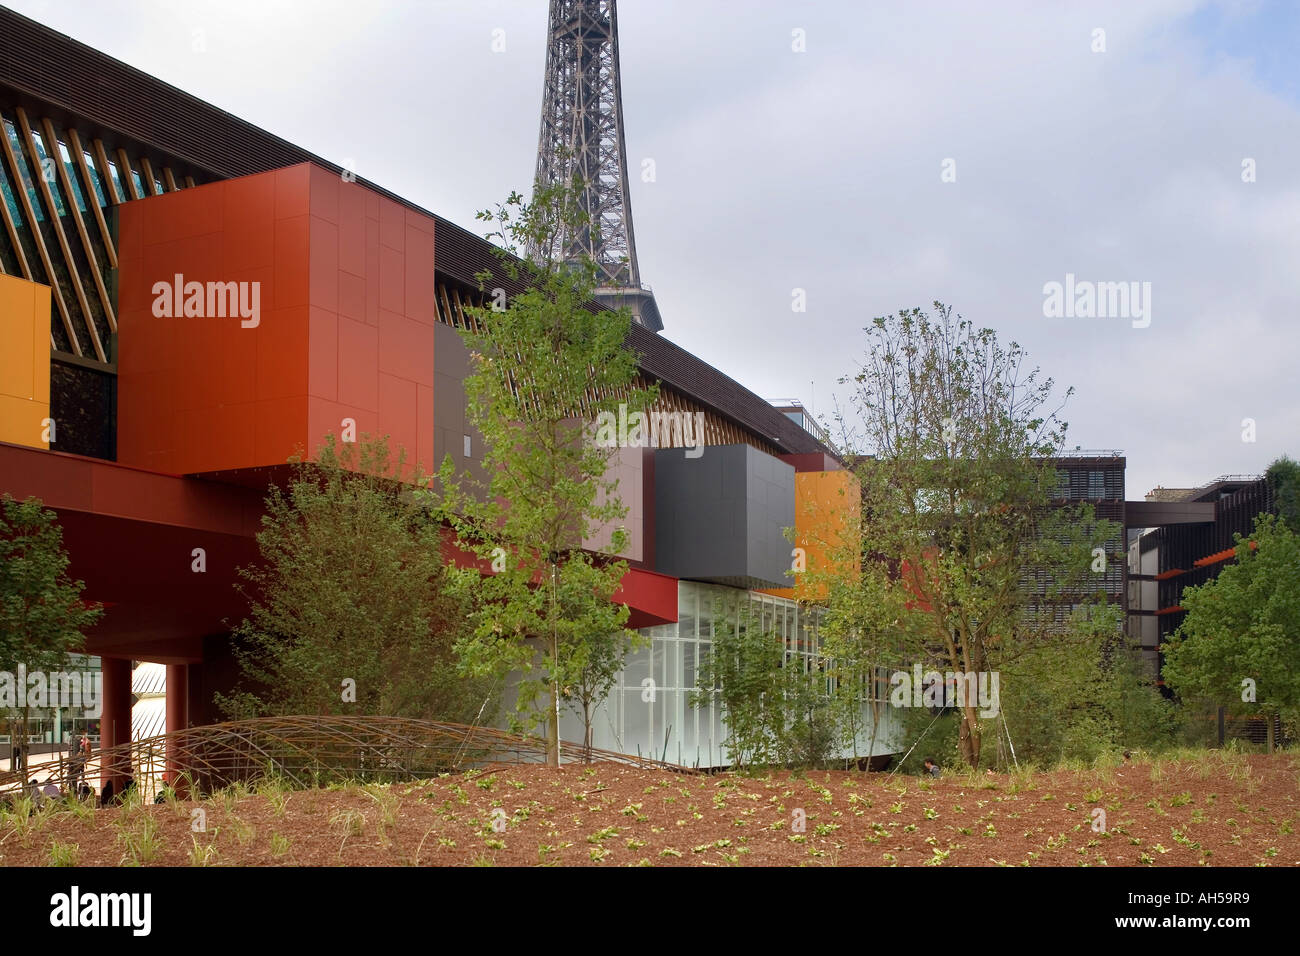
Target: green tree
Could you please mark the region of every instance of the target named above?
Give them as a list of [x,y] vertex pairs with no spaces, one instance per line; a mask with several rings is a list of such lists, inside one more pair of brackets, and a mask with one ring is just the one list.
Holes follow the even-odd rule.
[[[597,672],[608,676],[620,649],[640,636],[626,628],[628,609],[612,601],[626,570],[626,562],[612,558],[626,548],[626,531],[613,526],[628,513],[606,473],[615,449],[593,441],[594,421],[625,403],[629,416],[648,407],[656,393],[636,386],[638,359],[625,345],[631,319],[628,310],[604,311],[592,307],[598,270],[588,257],[561,258],[559,238],[589,227],[571,186],[538,186],[530,203],[515,193],[493,211],[478,214],[493,227],[488,238],[499,242],[500,275],[487,270],[477,277],[491,304],[469,310],[474,326],[462,333],[473,359],[473,373],[466,380],[469,418],[484,436],[486,487],[455,473],[448,459],[439,476],[446,493],[445,512],[463,547],[474,550],[493,571],[466,583],[477,593],[472,632],[457,644],[465,671],[477,675],[520,674],[513,726],[528,731],[545,723],[550,765],[559,765],[559,715],[566,702],[609,684],[589,679]],[[505,302],[505,287],[518,290]]]
[[787,652],[785,642],[772,623],[764,625],[762,616],[744,594],[714,599],[711,625],[712,643],[707,653],[702,654],[697,675],[697,687],[688,700],[697,708],[719,706],[727,734],[725,744],[734,768],[749,769],[780,765],[803,768],[824,764],[844,734],[844,718],[828,688],[829,662],[819,651],[807,656]]
[[458,674],[454,646],[463,629],[467,607],[441,559],[441,524],[410,484],[402,482],[404,455],[392,456],[385,438],[338,444],[329,436],[314,462],[297,462],[286,488],[271,486],[257,541],[262,561],[240,570],[241,589],[250,599],[250,614],[235,630],[235,655],[247,682],[242,690],[217,700],[231,716],[302,714],[363,714],[474,722],[492,690],[485,681],[466,681]]
[[593,721],[595,708],[608,697],[624,667],[627,653],[635,645],[622,630],[614,632],[596,632],[574,643],[572,668],[578,676],[565,690],[564,698],[566,705],[582,718],[584,727],[583,743],[586,759],[590,762],[593,745]]
[[[55,512],[45,509],[39,499],[32,498],[19,502],[7,494],[0,498],[0,670],[19,680],[20,666],[26,673],[60,670],[66,666],[67,655],[84,646],[84,632],[102,617],[102,608],[82,602],[83,582],[68,577],[69,559],[62,545],[62,534]],[[24,701],[18,731],[21,740],[26,741],[29,709]]]
[[[1006,728],[1019,760],[1049,766],[1062,759],[1091,760],[1105,752],[1120,749],[1158,749],[1173,736],[1173,711],[1148,676],[1142,675],[1132,653],[1114,637],[1121,622],[1119,606],[1109,604],[1092,607],[1061,633],[1046,640],[1021,641],[1018,653],[1002,664],[1001,706],[1007,718]],[[1000,754],[1000,764],[1011,760]]]
[[701,656],[697,676],[698,690],[692,692],[691,701],[695,707],[718,706],[726,729],[725,745],[734,768],[741,769],[769,766],[778,762],[780,730],[785,722],[785,710],[783,705],[785,649],[781,640],[769,629],[764,629],[742,608],[738,618],[736,602],[718,599],[714,604],[711,647]]
[[[1059,476],[1043,463],[1063,446],[1067,426],[1049,406],[1055,384],[1027,366],[1027,356],[1016,342],[1003,347],[992,329],[979,329],[937,302],[934,318],[918,309],[878,318],[867,329],[869,348],[856,374],[841,381],[853,386],[851,412],[840,416],[843,447],[849,450],[862,491],[861,523],[842,557],[818,572],[829,590],[828,653],[851,661],[920,661],[924,669],[968,673],[995,672],[1042,638],[1061,639],[1068,604],[1101,602],[1097,586],[1107,561],[1120,560],[1116,527],[1096,520],[1089,509],[1051,507]],[[977,768],[986,727],[976,700],[960,706],[959,744],[961,760]],[[1095,636],[1106,626],[1098,615],[1084,614],[1071,626]]]
[[1181,602],[1187,613],[1181,625],[1164,647],[1164,679],[1183,698],[1205,697],[1227,707],[1233,714],[1260,713],[1268,718],[1267,749],[1274,750],[1274,719],[1280,715],[1293,715],[1300,706],[1300,555],[1300,536],[1275,514],[1259,514],[1250,538],[1236,536],[1235,562],[1205,584],[1184,590]]
[[1273,462],[1267,470],[1266,477],[1273,490],[1276,511],[1292,530],[1300,531],[1300,464],[1286,456],[1282,456]]

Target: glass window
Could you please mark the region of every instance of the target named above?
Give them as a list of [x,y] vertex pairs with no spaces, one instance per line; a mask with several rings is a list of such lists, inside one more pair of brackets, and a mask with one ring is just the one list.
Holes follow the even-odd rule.
[[6,119],[4,122],[5,130],[18,163],[21,184],[16,184],[25,189],[27,193],[38,221],[44,221],[44,212],[36,194],[36,188],[28,167],[27,157],[20,138],[13,123]]
[[641,681],[651,676],[650,669],[650,657],[653,640],[650,647],[642,647],[629,653],[626,660],[625,669],[625,686],[631,689],[635,689],[639,694],[641,687]]
[[32,139],[35,145],[37,166],[53,198],[56,215],[61,218],[66,216],[67,212],[57,174],[56,161],[51,156],[39,132],[32,130]]
[[697,618],[695,612],[696,604],[693,593],[689,599],[679,602],[677,633],[678,637],[683,640],[694,640],[696,635]]
[[25,223],[16,197],[9,184],[7,164],[0,162],[0,192],[3,196],[4,201],[17,227],[22,228]]
[[99,204],[102,207],[107,206],[109,202],[104,190],[103,183],[95,164],[93,158],[89,152],[83,150],[83,159]]
[[71,184],[75,200],[81,212],[87,211],[87,206],[82,190],[79,175],[66,144],[59,142],[59,151],[68,180]]
[[670,686],[667,676],[667,650],[668,642],[661,639],[652,640],[649,650],[650,654],[650,677],[658,687],[665,687]]
[[1102,498],[1106,497],[1105,479],[1105,473],[1102,471],[1089,471],[1089,485],[1088,498]]
[[681,643],[682,663],[682,688],[688,690],[696,686],[698,644],[694,641],[685,641]]
[[114,189],[120,201],[124,201],[130,198],[127,190],[122,180],[122,174],[114,161],[108,159],[109,174]]

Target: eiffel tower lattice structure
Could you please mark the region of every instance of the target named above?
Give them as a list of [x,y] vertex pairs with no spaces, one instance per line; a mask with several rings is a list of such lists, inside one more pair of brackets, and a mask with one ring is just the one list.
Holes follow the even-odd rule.
[[556,249],[538,250],[552,258],[572,258],[585,253],[598,267],[597,300],[614,308],[629,306],[636,322],[655,332],[663,327],[652,292],[642,285],[638,271],[629,193],[620,82],[615,0],[550,0],[549,35],[536,178],[543,185],[582,181],[580,203],[590,226],[556,239]]

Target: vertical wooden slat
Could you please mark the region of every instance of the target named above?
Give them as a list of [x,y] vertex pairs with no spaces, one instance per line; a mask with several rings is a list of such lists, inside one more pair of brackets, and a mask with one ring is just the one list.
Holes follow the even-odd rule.
[[[35,280],[19,237],[16,224],[12,217],[7,203],[0,201],[0,219],[2,219],[15,251],[23,277],[29,280]],[[15,193],[22,187],[20,179],[15,185]],[[4,137],[3,125],[0,123],[0,138]]]
[[458,318],[459,328],[470,328],[469,323],[464,312],[463,305],[459,290],[453,290],[454,301]]
[[[25,186],[18,157],[14,152],[8,136],[3,135],[3,128],[0,124],[0,146],[12,170],[15,196],[29,224],[32,238],[45,269],[51,291],[75,354],[80,356],[84,354],[75,332],[67,304],[62,294],[53,265],[40,228],[38,219]],[[38,166],[34,174],[37,181],[43,182]]]
[[118,167],[127,197],[132,200],[143,199],[135,182],[135,177],[131,163],[124,149],[119,148],[115,152],[118,162]]
[[179,191],[179,187],[169,166],[163,166],[163,178],[164,184],[168,191],[172,192]]
[[454,317],[452,313],[447,291],[445,284],[440,284],[437,289],[438,297],[441,308],[441,315],[442,319],[445,324],[454,328]]
[[[117,324],[112,302],[103,280],[103,274],[75,197],[73,185],[58,150],[59,141],[52,123],[48,118],[43,118],[42,125],[47,143],[52,143],[59,178],[75,224],[92,271],[92,277],[111,331],[117,332]],[[92,190],[87,203],[88,207],[97,207],[97,201]],[[86,317],[93,331],[93,320],[87,310]],[[98,336],[94,333],[93,338],[97,340]]]
[[[109,259],[110,268],[117,268],[117,255],[114,243],[95,190],[95,181],[86,162],[85,154],[78,132],[73,128],[68,128],[70,147],[86,188],[92,209]],[[113,189],[110,182],[104,190],[106,199]],[[105,181],[101,173],[101,182]]]
[[[81,281],[79,268],[64,230],[55,199],[40,162],[31,126],[25,110],[18,106],[15,110],[27,150],[33,162],[37,187],[49,213],[49,219],[65,263],[70,281],[82,314],[86,328],[99,361],[106,361],[106,356],[94,323],[88,299]],[[53,149],[46,143],[47,155],[54,163],[56,170],[62,168],[61,158],[57,154],[57,141]],[[75,197],[65,196],[65,201],[75,207]],[[51,279],[55,274],[51,271]]]
[[92,152],[105,189],[105,193],[112,205],[116,206],[128,198],[127,187],[123,186],[123,192],[119,195],[117,186],[112,176],[112,169],[105,149],[101,140],[97,138],[92,141]]
[[185,180],[186,188],[195,188],[196,184],[192,176],[186,175]]
[[146,156],[142,156],[140,160],[140,167],[142,176],[147,196],[159,195],[153,168],[149,160]]

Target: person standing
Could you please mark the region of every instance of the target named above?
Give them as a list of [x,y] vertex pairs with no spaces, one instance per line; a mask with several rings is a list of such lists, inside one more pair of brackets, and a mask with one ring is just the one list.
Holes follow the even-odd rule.
[[86,760],[86,756],[82,745],[85,740],[84,736],[73,742],[69,758],[69,765],[67,777],[67,789],[69,793],[76,792],[84,774]]

